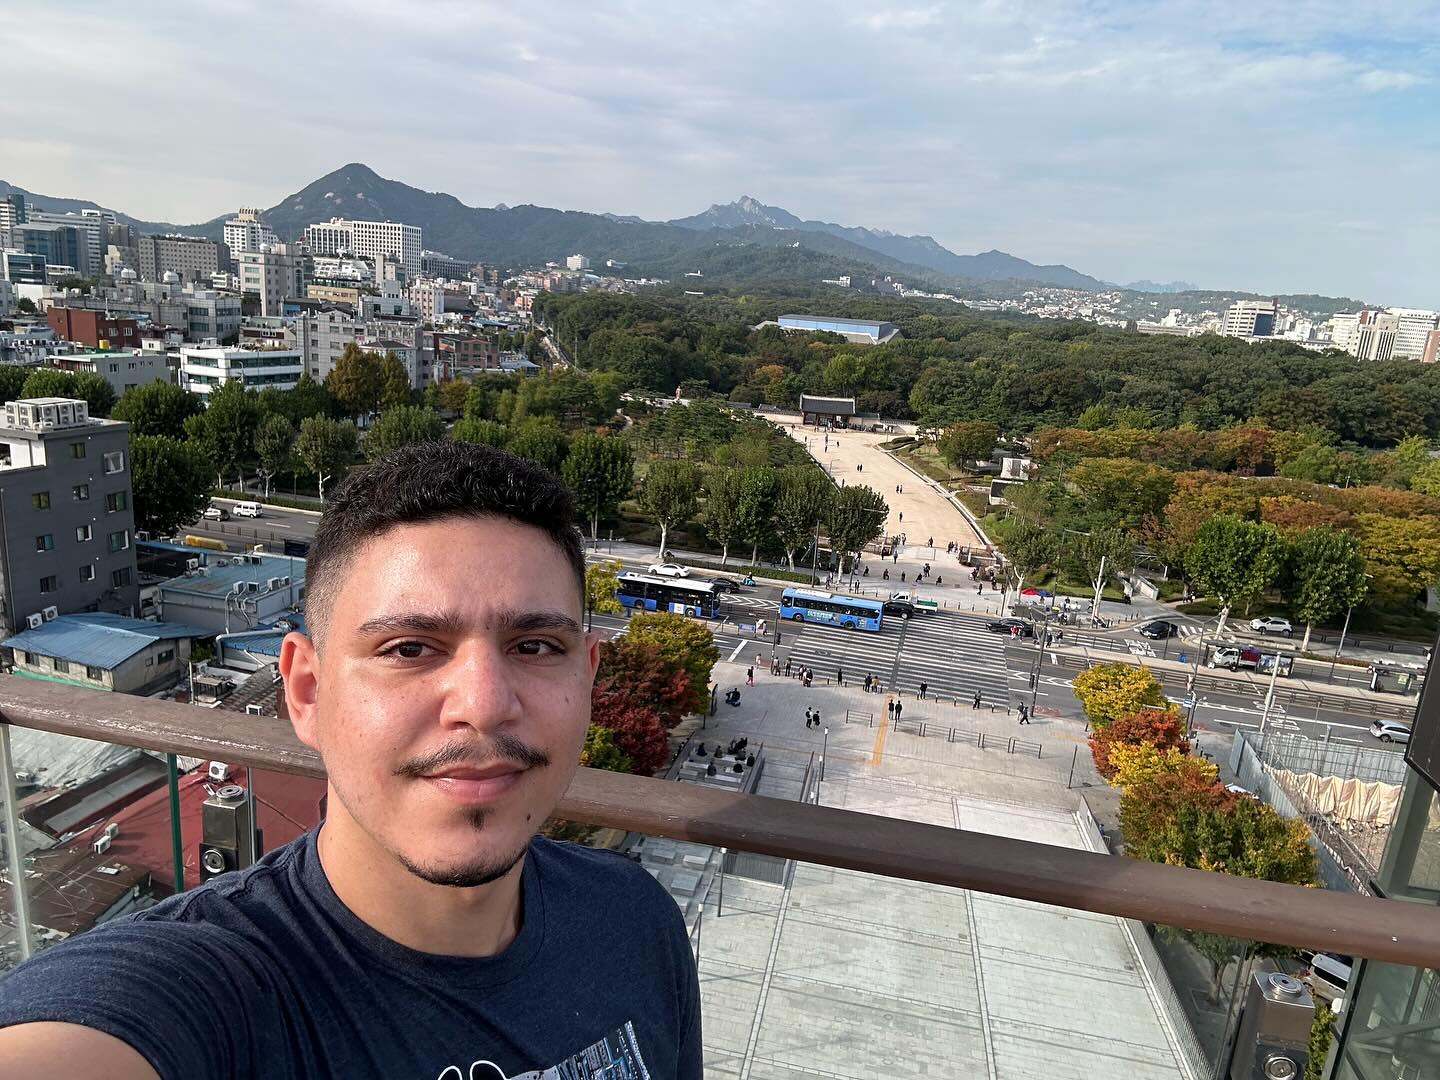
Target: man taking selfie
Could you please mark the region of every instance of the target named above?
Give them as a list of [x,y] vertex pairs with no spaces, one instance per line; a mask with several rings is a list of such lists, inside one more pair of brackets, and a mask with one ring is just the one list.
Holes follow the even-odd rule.
[[646,872],[622,856],[536,837],[575,774],[589,719],[599,641],[583,631],[584,562],[570,493],[549,471],[500,451],[446,441],[406,447],[351,476],[324,512],[307,564],[306,635],[288,634],[279,661],[296,736],[319,752],[328,774],[327,815],[321,826],[255,864],[54,947],[0,981],[0,1078],[384,1077],[400,1080],[513,1080],[517,1077],[702,1077],[700,1003],[686,928],[676,904]]

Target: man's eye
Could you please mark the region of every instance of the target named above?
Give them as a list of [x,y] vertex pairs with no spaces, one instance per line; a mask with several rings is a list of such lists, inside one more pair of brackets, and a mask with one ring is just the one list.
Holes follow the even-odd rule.
[[383,652],[388,655],[409,659],[413,659],[422,657],[427,646],[422,643],[413,641],[405,641],[390,647]]
[[524,655],[535,656],[558,655],[564,653],[564,649],[554,643],[542,640],[531,639],[520,642],[517,646],[518,651]]

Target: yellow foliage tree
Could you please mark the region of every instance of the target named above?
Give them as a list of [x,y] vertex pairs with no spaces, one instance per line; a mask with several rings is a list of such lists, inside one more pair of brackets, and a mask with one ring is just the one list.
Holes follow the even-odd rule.
[[616,597],[618,586],[618,576],[624,566],[618,561],[607,561],[589,565],[586,569],[586,590],[588,605],[593,612],[604,614],[618,614],[623,612],[623,607]]
[[1154,781],[1162,775],[1188,773],[1199,784],[1212,784],[1218,781],[1218,767],[1209,761],[1188,756],[1175,747],[1163,751],[1150,744],[1116,743],[1110,748],[1109,761],[1115,773],[1109,781],[1112,786],[1122,788]]
[[1073,682],[1073,691],[1092,724],[1101,726],[1148,708],[1169,708],[1161,684],[1148,670],[1138,666],[1122,663],[1096,665],[1077,675]]

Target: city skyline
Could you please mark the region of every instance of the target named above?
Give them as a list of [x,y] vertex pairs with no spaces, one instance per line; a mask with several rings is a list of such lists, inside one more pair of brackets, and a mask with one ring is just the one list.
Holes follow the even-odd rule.
[[[665,220],[749,194],[805,217],[930,236],[960,254],[998,248],[1038,263],[1062,263],[1109,281],[1189,279],[1203,288],[1320,293],[1434,308],[1440,273],[1427,258],[1440,224],[1426,181],[1440,163],[1435,60],[1440,51],[1433,4],[1383,4],[1366,20],[1336,3],[1266,6],[1159,4],[1143,11],[1056,1],[1017,13],[986,7],[957,14],[936,5],[666,12],[611,6],[536,25],[526,11],[493,5],[309,5],[285,16],[289,39],[315,43],[302,54],[256,52],[244,44],[266,28],[263,5],[198,3],[179,20],[131,7],[122,15],[88,3],[14,24],[18,80],[53,76],[78,13],[116,49],[163,54],[165,79],[120,79],[101,66],[46,83],[55,105],[43,131],[25,120],[30,101],[0,105],[0,177],[46,195],[88,198],[141,218],[195,223],[242,205],[272,205],[343,161],[363,160],[382,174],[480,206],[520,202]],[[151,119],[96,153],[90,103]]]

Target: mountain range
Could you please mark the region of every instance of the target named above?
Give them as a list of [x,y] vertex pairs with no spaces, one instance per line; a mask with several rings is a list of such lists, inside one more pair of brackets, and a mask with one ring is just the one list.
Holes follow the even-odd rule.
[[[674,274],[714,262],[719,248],[733,265],[736,246],[800,250],[788,261],[811,262],[867,275],[888,274],[937,285],[989,282],[1036,283],[1091,290],[1105,288],[1107,284],[1064,265],[1039,265],[995,249],[975,255],[955,254],[928,236],[904,236],[881,230],[808,220],[748,196],[686,218],[659,223],[632,216],[566,211],[530,205],[475,208],[444,192],[429,192],[380,176],[363,164],[351,163],[316,180],[264,212],[264,217],[282,238],[299,238],[306,225],[338,217],[403,221],[421,226],[427,244],[456,257],[508,264],[538,264],[577,252],[624,261],[636,272]],[[220,239],[227,213],[193,225],[146,221],[113,210],[120,221],[146,232],[177,232]],[[0,197],[17,190],[39,207],[62,212],[103,206],[88,200],[35,194],[0,179]]]

